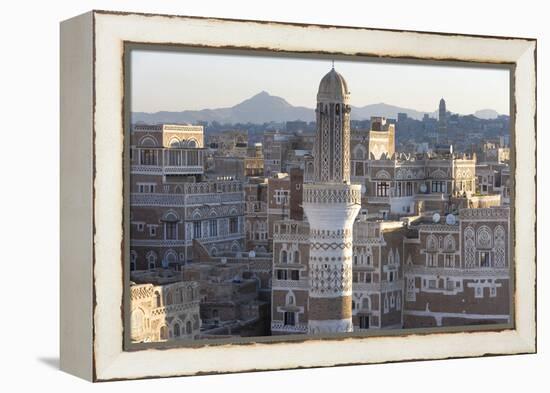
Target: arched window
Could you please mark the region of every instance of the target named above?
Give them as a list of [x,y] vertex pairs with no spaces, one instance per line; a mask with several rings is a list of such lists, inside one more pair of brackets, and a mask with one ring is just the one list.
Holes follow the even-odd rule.
[[161,296],[159,292],[157,291],[156,290],[154,294],[155,296],[155,302],[157,309],[159,306],[160,308],[162,304],[161,303]]
[[477,247],[480,248],[484,249],[488,249],[492,248],[493,241],[492,236],[491,230],[489,227],[485,226],[481,226],[477,231]]
[[163,266],[166,267],[170,266],[171,265],[177,264],[178,257],[176,252],[173,250],[168,250],[165,254]]
[[145,147],[154,147],[156,146],[156,142],[154,138],[148,135],[146,135],[140,140],[139,145]]
[[294,252],[293,263],[298,264],[300,263],[300,254],[298,250],[297,250],[295,251]]
[[196,148],[198,146],[198,142],[194,139],[190,139],[187,143],[187,147],[192,148]]
[[161,340],[167,340],[168,338],[168,330],[167,326],[163,325],[164,326],[161,326],[159,334]]
[[155,269],[156,267],[157,254],[153,251],[151,251],[147,253],[146,257],[148,265],[148,269]]
[[169,146],[172,147],[180,147],[180,142],[178,138],[174,136],[172,136],[169,142]]
[[394,255],[392,250],[390,249],[389,253],[388,254],[388,264],[393,265],[394,263]]
[[168,292],[166,296],[166,305],[170,305],[173,304],[173,296],[171,292]]
[[366,152],[365,148],[361,145],[359,144],[355,146],[353,150],[353,159],[358,160],[364,160],[365,158]]
[[188,301],[193,300],[194,296],[194,292],[192,287],[188,287],[187,290],[187,299]]
[[186,334],[191,334],[192,332],[192,325],[191,321],[187,321],[186,324]]
[[133,339],[139,340],[144,331],[144,324],[145,314],[142,309],[139,308],[132,311],[131,316],[131,335]]
[[173,330],[174,334],[175,337],[179,337],[181,333],[180,332],[180,327],[179,323],[175,323],[174,326]]
[[437,244],[437,240],[435,236],[433,235],[429,235],[427,239],[427,250],[432,252],[437,251],[438,247]]
[[444,242],[444,250],[450,252],[454,251],[455,249],[455,242],[454,237],[450,234],[449,234],[445,237]]
[[137,253],[136,252],[132,250],[130,256],[131,256],[130,265],[130,270],[132,271],[136,270]]
[[286,250],[282,250],[281,253],[281,259],[280,257],[281,263],[287,263],[288,261],[287,251]]
[[369,310],[371,309],[371,305],[370,298],[368,297],[364,297],[362,300],[362,308],[365,310]]

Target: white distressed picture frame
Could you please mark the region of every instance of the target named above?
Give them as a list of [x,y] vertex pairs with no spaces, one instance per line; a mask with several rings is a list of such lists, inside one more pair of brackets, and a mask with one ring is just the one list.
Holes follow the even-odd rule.
[[[327,366],[508,354],[531,353],[536,351],[536,67],[536,39],[488,37],[250,21],[92,11],[64,22],[61,26],[61,365],[63,370],[92,381],[98,381]],[[331,53],[350,56],[371,56],[392,59],[421,59],[514,65],[513,84],[515,111],[510,118],[514,121],[515,179],[514,207],[515,237],[514,255],[515,269],[514,328],[500,331],[481,331],[326,339],[311,338],[304,341],[214,345],[124,351],[123,289],[124,229],[124,161],[124,43],[134,43],[308,53]]]

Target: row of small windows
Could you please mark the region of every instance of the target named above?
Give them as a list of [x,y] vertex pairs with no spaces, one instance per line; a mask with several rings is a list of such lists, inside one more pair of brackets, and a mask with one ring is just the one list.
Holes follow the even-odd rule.
[[390,312],[391,309],[400,310],[401,310],[401,296],[399,295],[395,296],[393,293],[389,296],[384,296],[383,308],[383,312],[386,313]]
[[276,269],[276,276],[277,280],[291,280],[298,281],[300,278],[299,270],[294,269],[288,270],[290,269]]
[[297,250],[292,253],[290,253],[286,250],[282,250],[280,256],[280,263],[290,263],[299,264],[300,262],[300,254],[298,250]]

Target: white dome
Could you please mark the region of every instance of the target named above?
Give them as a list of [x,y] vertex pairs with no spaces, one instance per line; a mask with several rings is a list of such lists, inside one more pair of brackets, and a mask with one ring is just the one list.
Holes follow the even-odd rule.
[[347,83],[341,74],[337,73],[333,67],[322,79],[320,83],[318,92],[317,97],[317,102],[343,102],[348,103],[350,93],[348,89]]

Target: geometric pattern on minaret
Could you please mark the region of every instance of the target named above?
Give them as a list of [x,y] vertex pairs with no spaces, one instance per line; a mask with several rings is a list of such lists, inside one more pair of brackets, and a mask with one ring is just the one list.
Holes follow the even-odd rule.
[[346,81],[334,68],[320,82],[317,98],[316,115],[317,126],[314,150],[314,171],[313,182],[304,184],[303,191],[303,207],[310,226],[309,289],[308,330],[310,334],[353,332],[352,315],[352,255],[353,223],[360,209],[361,185],[350,185],[350,95]]

